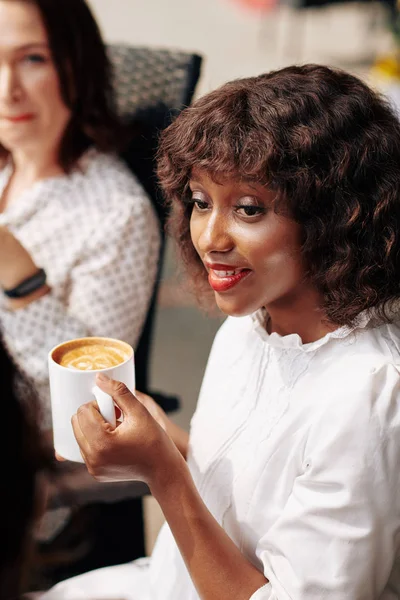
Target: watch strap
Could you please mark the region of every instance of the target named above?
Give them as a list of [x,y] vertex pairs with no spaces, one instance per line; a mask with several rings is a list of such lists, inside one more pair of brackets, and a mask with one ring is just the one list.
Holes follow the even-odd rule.
[[12,289],[4,290],[3,289],[3,293],[9,298],[13,299],[18,298],[22,298],[32,293],[43,286],[46,282],[46,275],[45,270],[41,268],[32,276],[26,279]]

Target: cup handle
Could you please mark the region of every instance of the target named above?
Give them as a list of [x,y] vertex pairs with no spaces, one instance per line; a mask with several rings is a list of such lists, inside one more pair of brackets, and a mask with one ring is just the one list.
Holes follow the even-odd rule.
[[114,403],[112,397],[101,390],[97,385],[92,388],[92,392],[96,400],[101,414],[105,420],[115,428],[116,426],[116,416]]

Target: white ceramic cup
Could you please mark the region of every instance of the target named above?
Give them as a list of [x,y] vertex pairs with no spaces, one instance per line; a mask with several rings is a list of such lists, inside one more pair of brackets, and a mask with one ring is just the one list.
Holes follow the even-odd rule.
[[[71,421],[72,417],[81,405],[96,399],[101,413],[105,420],[115,426],[116,420],[114,403],[111,397],[95,385],[95,378],[97,373],[102,372],[111,378],[123,382],[133,393],[135,389],[134,351],[130,345],[124,342],[110,338],[88,337],[74,340],[70,340],[56,346],[49,352],[48,361],[52,413],[54,444],[56,452],[65,459],[77,462],[84,462],[74,435]],[[70,346],[87,345],[95,344],[118,347],[128,356],[124,361],[113,367],[93,370],[81,370],[60,365],[57,361]]]

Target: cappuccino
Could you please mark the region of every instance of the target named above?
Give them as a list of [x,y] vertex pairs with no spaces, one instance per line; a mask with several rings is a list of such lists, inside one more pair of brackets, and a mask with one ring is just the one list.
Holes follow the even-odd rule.
[[132,352],[130,346],[122,342],[113,340],[106,338],[84,338],[65,343],[54,351],[53,358],[62,367],[84,371],[102,370],[114,367],[123,363],[130,358]]

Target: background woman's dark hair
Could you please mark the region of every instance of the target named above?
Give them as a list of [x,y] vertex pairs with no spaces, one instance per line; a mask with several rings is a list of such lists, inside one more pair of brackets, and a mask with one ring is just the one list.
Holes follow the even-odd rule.
[[0,342],[0,358],[2,429],[0,437],[0,468],[2,481],[0,497],[0,600],[15,598],[23,591],[32,547],[32,530],[39,507],[39,499],[38,495],[40,482],[38,478],[52,467],[52,458],[49,449],[45,447],[36,424],[35,406],[28,402],[23,407],[15,396],[13,389],[14,368],[2,344]]
[[347,73],[317,65],[287,68],[256,77],[231,82],[200,99],[184,111],[162,135],[158,171],[161,185],[167,198],[173,205],[172,227],[186,262],[201,284],[207,276],[190,240],[189,220],[192,208],[187,184],[193,168],[206,170],[217,181],[239,178],[263,184],[276,191],[275,210],[285,213],[303,226],[304,237],[302,250],[308,271],[307,275],[323,296],[325,313],[336,324],[351,324],[358,313],[366,309],[377,308],[381,317],[388,318],[390,304],[400,298],[400,127],[398,119],[387,103],[358,79]]
[[[85,0],[23,0],[28,3],[33,4],[39,9],[48,35],[51,52],[59,75],[62,97],[65,103],[72,111],[72,118],[63,139],[60,151],[60,163],[66,171],[70,170],[83,151],[93,144],[101,151],[118,150],[123,138],[121,125],[117,116],[112,85],[112,70],[98,26]],[[4,147],[0,153],[0,158],[8,155]]]

